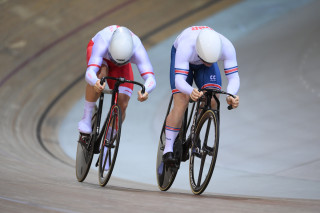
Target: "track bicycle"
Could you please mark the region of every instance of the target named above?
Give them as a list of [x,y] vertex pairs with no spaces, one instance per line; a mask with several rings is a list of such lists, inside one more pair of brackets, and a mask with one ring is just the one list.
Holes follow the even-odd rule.
[[[158,187],[162,191],[166,191],[170,188],[174,181],[181,164],[189,159],[189,180],[191,189],[194,194],[199,195],[204,192],[210,181],[215,165],[218,153],[219,139],[220,111],[220,102],[217,95],[220,94],[229,95],[235,98],[232,94],[219,90],[209,88],[205,88],[198,91],[204,91],[204,95],[196,102],[191,101],[185,112],[180,131],[173,145],[173,155],[176,162],[168,165],[163,162],[162,158],[165,145],[165,130],[166,120],[171,108],[173,100],[173,94],[171,97],[161,132],[159,142],[157,155],[156,170]],[[216,109],[211,108],[211,101],[213,97],[216,103]],[[229,105],[227,109],[231,110],[233,106]]]
[[[115,164],[120,142],[121,129],[122,123],[122,111],[118,104],[119,86],[124,83],[130,83],[138,85],[142,88],[141,94],[145,93],[145,88],[143,84],[135,81],[126,80],[125,78],[104,77],[100,80],[101,86],[108,79],[115,80],[116,82],[113,90],[108,89],[104,89],[99,98],[98,108],[97,105],[94,110],[91,123],[92,125],[92,132],[90,135],[90,140],[86,143],[78,142],[76,158],[76,176],[78,181],[80,182],[84,181],[90,169],[94,153],[100,155],[95,165],[98,169],[99,184],[104,187],[108,182],[111,176]],[[110,94],[112,95],[110,108],[100,132],[100,125],[103,107],[104,98],[104,94]]]

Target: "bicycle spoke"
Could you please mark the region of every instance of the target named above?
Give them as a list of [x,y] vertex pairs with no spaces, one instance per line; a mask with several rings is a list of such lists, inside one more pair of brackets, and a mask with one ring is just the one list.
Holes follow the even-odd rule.
[[[104,172],[105,168],[109,154],[109,150],[108,147],[103,161],[102,169]],[[104,146],[104,151],[106,149]]]
[[[100,165],[100,163],[104,161],[102,161],[102,157],[100,154],[99,158],[99,170],[101,166],[101,168],[104,166]],[[103,177],[103,173],[102,172],[100,173],[99,171],[99,175],[102,179]],[[101,155],[101,152],[100,153]],[[102,154],[103,154],[103,153],[102,152]]]
[[[111,154],[112,156],[111,152],[111,148],[109,148],[108,151],[108,160],[105,161],[108,161],[109,159],[109,164],[110,164],[111,160]],[[104,168],[105,168],[105,167],[104,166]],[[108,169],[109,169],[109,168],[108,167]],[[109,166],[110,166],[110,165],[109,165]]]
[[114,128],[116,124],[117,120],[116,122],[117,119],[115,117],[117,116],[113,115],[112,118],[112,127],[111,131],[112,129],[110,139],[111,142],[113,140]]
[[197,187],[199,187],[201,183],[202,175],[205,162],[206,157],[206,153],[203,153],[202,155],[200,168],[199,172],[198,179]]
[[205,151],[209,156],[213,156],[214,152],[214,148],[212,146],[212,148],[206,145],[206,146],[203,147],[203,151],[204,149]]
[[210,129],[212,119],[211,118],[208,120],[205,136],[205,140],[203,144],[206,145],[207,145],[207,142]]
[[[111,135],[109,139],[108,140],[107,146],[110,148],[114,148],[114,143],[116,139],[117,133],[117,129],[116,125],[118,121],[118,117],[115,115],[117,115],[115,112],[114,114],[111,119],[112,119],[111,131]],[[114,133],[115,129],[116,131],[115,136]]]

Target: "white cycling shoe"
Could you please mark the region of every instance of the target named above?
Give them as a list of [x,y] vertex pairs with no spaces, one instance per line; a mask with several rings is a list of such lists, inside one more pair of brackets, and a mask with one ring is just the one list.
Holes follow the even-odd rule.
[[90,119],[82,119],[78,124],[78,128],[79,132],[87,134],[91,134],[92,133],[91,120],[92,119],[88,120]]

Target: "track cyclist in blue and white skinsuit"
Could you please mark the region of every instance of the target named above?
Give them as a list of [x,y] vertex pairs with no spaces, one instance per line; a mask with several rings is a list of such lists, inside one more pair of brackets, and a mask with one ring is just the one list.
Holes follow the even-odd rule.
[[[174,104],[173,108],[167,117],[165,133],[166,135],[166,143],[163,155],[163,162],[170,163],[175,161],[173,154],[173,144],[180,130],[184,113],[188,105],[190,98],[195,101],[199,99],[204,94],[196,88],[191,87],[193,80],[198,88],[215,88],[221,90],[221,76],[217,61],[223,61],[224,71],[228,81],[227,92],[236,95],[240,86],[240,82],[236,57],[236,52],[232,43],[226,38],[209,27],[205,26],[192,26],[184,30],[176,39],[172,47],[171,54],[170,80]],[[237,108],[239,104],[239,97],[233,98],[229,96],[225,99],[229,105],[231,104],[233,108]],[[215,101],[212,99],[212,107],[215,108]]]

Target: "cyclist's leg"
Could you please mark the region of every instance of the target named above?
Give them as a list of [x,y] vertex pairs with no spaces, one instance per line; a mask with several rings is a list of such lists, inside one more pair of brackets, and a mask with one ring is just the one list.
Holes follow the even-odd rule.
[[[88,133],[89,135],[92,131],[91,122],[92,113],[94,108],[96,104],[97,99],[99,98],[100,94],[95,91],[93,86],[92,86],[88,84],[86,85],[85,98],[84,111],[83,116],[81,120],[78,124],[78,129],[80,133],[82,133],[79,140],[84,140],[88,138]],[[108,67],[106,65],[102,65],[100,70],[97,74],[98,78],[101,78],[107,75],[108,71]],[[91,55],[92,47],[94,43],[90,41],[87,47],[87,64],[89,60]]]
[[[133,84],[125,83],[119,87],[119,89],[118,104],[121,109],[122,113],[122,123],[124,120],[126,115],[126,111],[133,89]],[[111,61],[107,60],[107,63],[110,68],[109,75],[109,76],[114,77],[122,77],[128,80],[134,80],[134,77],[131,65],[130,63],[127,64],[122,66],[118,66],[114,65]],[[109,88],[113,89],[115,81],[113,80],[108,80],[108,82]]]
[[[96,104],[96,102],[100,95],[100,93],[97,93],[94,89],[94,87],[88,84],[87,83],[85,97],[84,111],[83,116],[81,120],[78,124],[78,126],[79,132],[87,134],[89,134],[92,132],[91,125],[91,119],[93,110]],[[106,66],[102,66],[99,72],[97,74],[99,79],[100,78],[105,77],[108,70]]]
[[122,120],[123,122],[126,116],[126,111],[130,98],[131,97],[127,95],[122,93],[119,93],[118,100],[118,104],[121,109],[122,113]]
[[[173,97],[173,107],[168,116],[166,119],[165,133],[166,135],[166,143],[165,148],[163,152],[164,158],[164,160],[171,159],[173,158],[173,145],[178,134],[180,130],[184,113],[188,105],[189,101],[189,96],[180,92],[175,86],[175,66],[174,68],[175,61],[175,57],[176,49],[172,45],[171,54],[170,77],[171,91],[172,89]],[[192,85],[193,77],[193,73],[191,70],[188,74],[188,76],[186,81],[191,85]]]
[[173,152],[173,145],[176,138],[180,130],[183,117],[185,111],[188,105],[189,97],[188,95],[181,93],[177,93],[173,95],[173,107],[168,116],[166,122],[165,133],[166,131],[166,143],[165,148],[163,154],[165,154],[169,152]]

